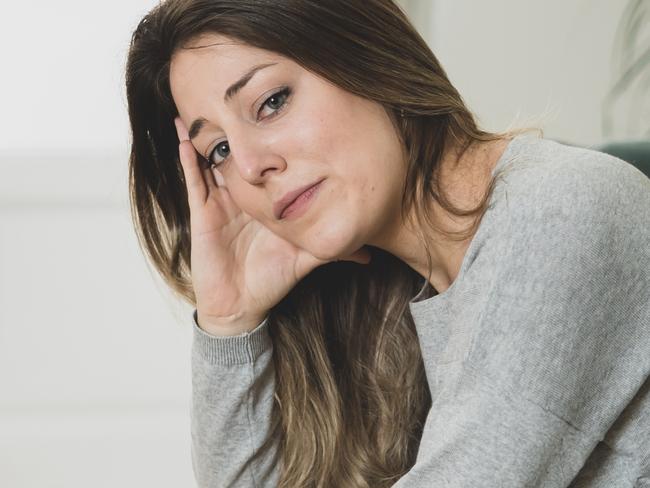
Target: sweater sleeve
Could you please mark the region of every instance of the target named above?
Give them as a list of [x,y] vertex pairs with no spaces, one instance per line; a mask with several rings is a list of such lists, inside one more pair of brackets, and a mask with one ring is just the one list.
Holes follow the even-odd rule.
[[[552,172],[540,176],[541,185],[523,200],[511,193],[506,245],[477,322],[467,325],[467,353],[431,370],[432,402],[414,467],[393,486],[398,488],[488,486],[492,487],[593,488],[645,486],[650,467],[650,397],[647,392],[650,357],[650,180],[627,164],[608,161],[593,166],[554,166]],[[420,328],[425,328],[426,314],[422,307],[422,314],[414,317]]]
[[219,337],[211,335],[198,326],[196,310],[192,312],[193,339],[192,348],[191,453],[195,479],[200,488],[268,488],[277,486],[279,473],[277,440],[272,437],[273,423],[271,416],[275,390],[274,367],[272,357],[273,349],[268,330],[268,317],[253,330],[239,335]]

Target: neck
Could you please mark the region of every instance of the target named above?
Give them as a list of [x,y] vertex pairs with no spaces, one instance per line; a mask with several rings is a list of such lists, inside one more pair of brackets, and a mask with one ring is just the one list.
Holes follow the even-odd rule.
[[[414,228],[401,220],[398,207],[390,223],[384,227],[381,235],[377,236],[370,244],[389,252],[402,260],[427,280],[439,294],[449,288],[459,273],[462,262],[473,235],[462,241],[453,241],[438,232],[430,229]],[[450,150],[443,158],[441,164],[440,179],[443,190],[455,206],[465,209],[474,208],[480,201],[490,181],[492,171],[510,140],[501,140],[477,144],[474,148],[469,148],[458,163]],[[448,231],[465,231],[476,217],[461,217],[453,216],[433,200],[428,208],[433,219],[442,228]],[[427,272],[427,258],[426,251],[419,237],[421,232],[427,239],[431,253],[432,265],[431,274]]]

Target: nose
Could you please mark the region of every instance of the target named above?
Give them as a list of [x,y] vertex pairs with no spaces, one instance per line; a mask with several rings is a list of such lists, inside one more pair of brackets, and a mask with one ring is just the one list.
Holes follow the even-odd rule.
[[271,138],[259,132],[249,132],[240,135],[237,139],[229,138],[230,150],[238,171],[243,179],[251,184],[258,184],[262,182],[275,172],[282,172],[286,167],[286,161],[277,149]]

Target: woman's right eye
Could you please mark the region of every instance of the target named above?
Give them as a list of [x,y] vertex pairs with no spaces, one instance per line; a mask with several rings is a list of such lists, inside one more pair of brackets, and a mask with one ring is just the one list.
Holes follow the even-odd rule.
[[[207,164],[210,166],[214,165],[219,166],[228,156],[230,152],[228,142],[226,141],[220,141],[210,153],[207,160]],[[217,161],[214,160],[214,155],[216,154],[222,157]]]

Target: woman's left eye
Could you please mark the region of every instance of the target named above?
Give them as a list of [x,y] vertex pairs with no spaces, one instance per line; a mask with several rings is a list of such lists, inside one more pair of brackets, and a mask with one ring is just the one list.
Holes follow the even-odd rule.
[[283,109],[286,104],[286,99],[291,95],[291,90],[289,87],[285,87],[272,95],[263,103],[258,112],[258,119],[263,110],[267,105],[274,113],[278,112]]

